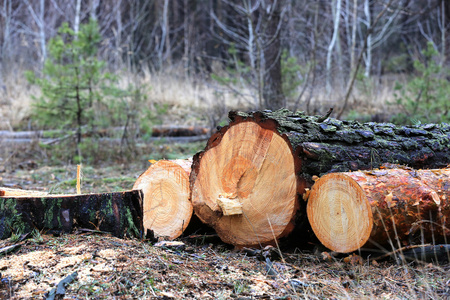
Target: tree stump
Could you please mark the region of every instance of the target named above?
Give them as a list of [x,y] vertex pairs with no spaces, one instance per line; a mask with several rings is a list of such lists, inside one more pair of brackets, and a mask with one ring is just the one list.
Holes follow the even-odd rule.
[[143,223],[144,231],[152,230],[155,236],[160,238],[172,240],[180,236],[189,224],[193,210],[190,198],[189,177],[192,160],[174,160],[172,161],[162,160],[153,164],[138,178],[132,189],[141,189],[144,195],[143,204]]
[[339,172],[378,168],[384,163],[393,163],[407,165],[417,168],[441,168],[450,163],[450,124],[428,124],[420,126],[397,126],[387,123],[367,123],[363,124],[353,121],[342,121],[324,116],[308,116],[301,112],[293,112],[283,109],[276,111],[261,111],[249,113],[239,112],[229,112],[230,124],[219,129],[208,141],[205,150],[194,156],[190,180],[192,194],[191,199],[196,214],[201,220],[214,228],[223,241],[239,247],[272,243],[292,230],[296,213],[298,220],[304,220],[306,216],[306,208],[303,202],[298,200],[298,194],[302,195],[314,183],[312,179],[314,175],[321,175],[331,172]]
[[436,243],[448,241],[450,237],[450,168],[429,170],[397,169],[383,169],[377,170],[327,174],[320,178],[313,186],[308,198],[307,213],[310,224],[315,234],[322,244],[333,251],[346,253],[354,251],[362,247],[381,246],[391,248],[400,248],[406,245],[417,243]]
[[62,195],[37,194],[33,191],[29,194],[25,191],[4,190],[6,197],[0,197],[0,240],[10,237],[12,233],[19,234],[29,232],[35,229],[57,234],[65,232],[71,232],[75,227],[93,229],[109,232],[118,237],[131,236],[140,237],[142,230],[142,195],[141,191],[130,191],[96,194]]

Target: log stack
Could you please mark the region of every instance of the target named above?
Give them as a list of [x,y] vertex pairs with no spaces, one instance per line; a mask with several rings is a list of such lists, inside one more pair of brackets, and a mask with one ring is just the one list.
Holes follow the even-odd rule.
[[[157,237],[171,239],[178,237],[188,226],[193,210],[201,221],[214,228],[222,240],[237,247],[274,244],[281,238],[291,233],[299,220],[306,220],[308,216],[314,231],[327,247],[339,252],[354,251],[369,242],[381,244],[389,239],[400,246],[417,236],[418,228],[425,240],[432,236],[448,221],[448,194],[440,194],[439,190],[449,190],[448,185],[440,186],[448,174],[444,171],[424,171],[419,175],[411,175],[414,170],[408,170],[410,178],[393,170],[373,170],[387,163],[409,166],[416,169],[441,169],[450,164],[450,124],[429,124],[418,126],[397,126],[387,123],[360,123],[352,121],[341,121],[325,116],[308,116],[303,113],[283,109],[278,111],[240,112],[229,112],[230,123],[211,136],[204,150],[194,156],[191,170],[191,162],[160,161],[154,164],[138,178],[133,189],[143,191],[142,214],[144,231],[152,230]],[[417,176],[429,177],[436,188],[417,180]],[[313,189],[309,195],[308,208],[302,198],[313,185]],[[392,181],[402,187],[410,186],[411,191],[391,186]],[[394,178],[384,179],[380,172],[386,172]],[[440,225],[415,225],[434,222]],[[322,178],[315,184],[313,179],[318,176]],[[434,178],[429,176],[437,173],[442,174]],[[372,170],[368,174],[358,170]],[[441,236],[449,237],[445,230]],[[412,195],[408,200],[404,195]]]
[[267,111],[247,113],[239,112],[229,112],[230,124],[220,129],[208,140],[205,150],[194,156],[190,179],[192,192],[191,199],[196,214],[201,220],[214,228],[223,241],[239,247],[255,245],[272,244],[278,239],[288,234],[293,228],[296,217],[302,219],[306,218],[305,202],[299,201],[306,188],[312,187],[314,175],[320,176],[329,173],[376,169],[387,163],[406,165],[415,168],[442,168],[450,164],[450,124],[430,124],[419,126],[397,126],[387,123],[360,123],[352,121],[341,121],[323,116],[308,116],[301,112],[293,112],[283,109],[276,111]]

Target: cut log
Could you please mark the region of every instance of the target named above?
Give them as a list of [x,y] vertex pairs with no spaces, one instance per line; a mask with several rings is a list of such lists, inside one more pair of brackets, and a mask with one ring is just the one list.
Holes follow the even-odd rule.
[[137,190],[111,193],[71,195],[38,195],[31,193],[21,192],[21,196],[8,195],[0,198],[0,240],[10,237],[12,233],[21,234],[35,229],[49,233],[59,234],[65,232],[71,232],[75,227],[88,228],[109,232],[118,237],[130,236],[140,237],[142,230],[142,192]]
[[215,135],[210,139],[206,150],[197,155],[194,159],[195,164],[191,178],[192,200],[196,215],[204,222],[213,227],[224,242],[232,244],[238,247],[271,244],[277,239],[289,233],[293,228],[293,221],[297,208],[297,186],[295,157],[288,141],[274,130],[275,123],[243,121],[220,131],[221,135]]
[[153,164],[138,178],[132,189],[141,189],[144,195],[143,208],[143,219],[144,233],[148,230],[152,230],[155,236],[159,238],[172,240],[180,236],[184,231],[188,225],[192,216],[193,208],[190,199],[189,177],[192,160],[162,160]]
[[[320,116],[308,116],[301,112],[293,112],[283,109],[274,112],[268,111],[247,113],[241,112],[229,112],[230,124],[220,129],[208,140],[205,150],[194,156],[192,171],[190,178],[193,204],[195,213],[202,221],[215,228],[223,241],[238,246],[250,246],[260,244],[271,243],[290,232],[293,226],[296,210],[300,207],[297,219],[304,220],[306,216],[305,206],[297,199],[296,191],[301,195],[314,183],[313,176],[334,172],[342,172],[353,170],[378,168],[384,163],[394,163],[408,165],[417,168],[442,168],[450,163],[450,124],[430,124],[419,126],[398,126],[387,124],[348,122]],[[236,214],[229,215],[229,203]]]
[[333,251],[346,253],[354,251],[360,248],[370,248],[381,246],[391,248],[400,248],[406,245],[417,244],[447,242],[450,238],[450,169],[416,170],[406,169],[383,169],[377,170],[327,174],[320,178],[313,186],[307,201],[307,215],[311,226],[315,234],[322,244]]

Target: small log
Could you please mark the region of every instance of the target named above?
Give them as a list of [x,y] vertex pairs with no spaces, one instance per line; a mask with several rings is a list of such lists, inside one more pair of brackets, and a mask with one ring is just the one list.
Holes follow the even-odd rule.
[[118,237],[131,236],[140,237],[142,230],[142,191],[135,190],[119,192],[96,194],[64,195],[38,195],[34,193],[20,192],[21,196],[8,195],[0,198],[0,240],[10,237],[12,233],[19,234],[32,231],[34,229],[56,234],[73,231],[75,226],[109,232]]
[[450,169],[416,170],[406,169],[383,169],[377,170],[326,174],[314,184],[307,200],[307,215],[311,226],[315,234],[322,244],[333,251],[342,253],[351,252],[363,247],[367,248],[378,246],[398,248],[415,243],[423,244],[428,242],[439,243],[450,239],[450,230],[448,224],[450,217]]
[[192,216],[193,208],[190,199],[189,177],[192,160],[161,160],[151,165],[144,173],[140,175],[132,188],[142,190],[144,195],[143,204],[143,221],[144,233],[148,230],[152,230],[155,236],[160,238],[172,240],[180,236],[184,231],[188,225]]

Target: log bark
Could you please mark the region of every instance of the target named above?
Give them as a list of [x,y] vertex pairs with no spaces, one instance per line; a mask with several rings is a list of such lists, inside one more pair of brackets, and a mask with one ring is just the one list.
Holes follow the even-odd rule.
[[266,120],[273,120],[277,123],[276,129],[279,133],[287,136],[302,164],[301,173],[312,185],[311,176],[316,175],[320,176],[326,173],[365,170],[378,168],[385,163],[389,163],[408,166],[416,169],[425,168],[429,169],[438,168],[443,168],[450,164],[450,124],[424,124],[417,126],[399,126],[389,123],[361,123],[354,121],[343,121],[332,118],[328,118],[321,122],[321,116],[307,116],[302,112],[291,112],[285,109],[273,112],[265,112],[247,113],[233,112],[229,114],[233,124],[243,119],[254,119],[257,123]]
[[12,233],[21,234],[35,229],[49,233],[59,234],[65,232],[71,232],[75,227],[95,229],[108,232],[118,237],[131,236],[140,237],[142,230],[142,191],[125,191],[121,192],[96,194],[66,195],[42,195],[38,196],[34,193],[19,196],[9,195],[0,198],[0,240],[10,237]]
[[322,244],[333,251],[346,253],[362,248],[384,247],[391,248],[400,248],[406,245],[430,243],[446,243],[450,238],[450,169],[417,170],[404,168],[405,169],[387,169],[327,174],[320,178],[313,186],[308,198],[307,213],[310,224],[315,234]]
[[152,230],[156,238],[168,239],[172,240],[180,236],[184,231],[188,225],[192,216],[193,208],[190,199],[189,177],[192,160],[174,160],[170,161],[164,160],[159,161],[153,164],[138,178],[132,189],[141,189],[144,195],[143,202],[143,223],[144,231]]
[[[229,112],[230,123],[212,135],[203,151],[195,155],[190,178],[192,194],[191,199],[196,214],[202,221],[215,228],[223,241],[238,246],[249,246],[270,243],[288,234],[294,226],[296,213],[298,221],[306,218],[306,207],[299,199],[297,193],[301,195],[314,183],[313,176],[334,172],[342,172],[378,168],[384,163],[392,163],[406,165],[416,168],[442,168],[450,163],[450,124],[429,124],[418,126],[398,126],[388,123],[368,123],[362,124],[355,121],[342,121],[324,116],[308,116],[303,113],[282,109],[277,111],[239,112]],[[229,216],[227,204],[232,204],[231,210],[238,210]],[[238,212],[241,205],[242,213]]]

